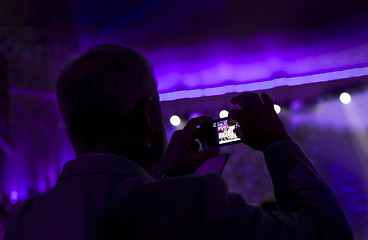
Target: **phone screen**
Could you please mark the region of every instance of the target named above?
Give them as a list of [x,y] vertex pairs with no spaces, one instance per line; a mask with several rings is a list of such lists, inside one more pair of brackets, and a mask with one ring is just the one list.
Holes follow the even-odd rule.
[[238,123],[236,122],[235,124],[231,125],[228,124],[228,119],[226,119],[221,121],[215,122],[213,123],[213,127],[216,128],[217,128],[218,138],[218,144],[221,145],[228,143],[230,143],[236,141],[240,141],[241,139],[236,135],[235,130],[235,129],[240,127]]
[[228,119],[229,118],[223,118],[219,119],[210,121],[205,124],[201,125],[202,130],[204,133],[206,146],[210,147],[215,146],[224,146],[242,142],[240,137],[236,135],[236,131],[235,130],[240,127],[238,123],[236,122],[232,124],[229,124]]

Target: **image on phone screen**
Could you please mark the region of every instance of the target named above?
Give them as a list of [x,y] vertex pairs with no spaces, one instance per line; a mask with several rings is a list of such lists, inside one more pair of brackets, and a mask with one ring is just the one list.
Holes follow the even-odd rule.
[[229,124],[228,118],[222,118],[220,119],[212,120],[201,125],[201,129],[203,136],[204,134],[205,142],[205,146],[209,147],[218,146],[216,147],[229,145],[239,143],[241,142],[241,138],[236,134],[236,129],[240,127],[238,123],[236,122]]
[[218,141],[219,145],[232,142],[242,140],[236,135],[235,130],[235,129],[240,127],[238,123],[236,122],[235,124],[231,125],[228,124],[228,120],[226,119],[221,121],[213,123],[213,127],[216,128],[217,126],[218,137]]

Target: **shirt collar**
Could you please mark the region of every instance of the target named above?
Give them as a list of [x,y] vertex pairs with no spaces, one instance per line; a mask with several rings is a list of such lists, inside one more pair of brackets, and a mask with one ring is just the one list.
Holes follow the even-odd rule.
[[137,163],[124,157],[113,154],[107,153],[88,153],[80,156],[76,159],[69,161],[64,165],[63,169],[58,181],[60,181],[66,178],[79,175],[94,173],[105,173],[122,175],[133,176],[140,176],[154,180],[147,172],[144,168]]

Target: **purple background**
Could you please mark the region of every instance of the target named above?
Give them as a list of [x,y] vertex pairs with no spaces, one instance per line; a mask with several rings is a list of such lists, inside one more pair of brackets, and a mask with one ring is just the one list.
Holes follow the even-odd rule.
[[[145,54],[152,63],[157,80],[169,137],[175,129],[169,122],[170,116],[177,113],[184,121],[194,114],[208,115],[217,118],[221,109],[232,109],[229,99],[244,90],[253,91],[266,90],[282,108],[281,116],[294,139],[298,142],[337,195],[353,226],[357,239],[368,239],[368,109],[366,105],[368,101],[368,2],[361,0],[340,1],[324,0],[243,1],[237,0],[188,1],[154,0],[122,1],[83,0],[73,1],[22,0],[18,1],[4,0],[0,4],[0,192],[4,193],[0,200],[2,207],[10,213],[14,208],[8,201],[22,201],[32,195],[45,192],[54,185],[64,163],[74,157],[58,110],[54,92],[56,75],[66,61],[96,44],[109,42],[131,47]],[[248,202],[258,205],[266,199],[273,198],[272,185],[260,153],[255,152],[243,145],[223,147],[222,152],[230,152],[230,158],[223,175],[229,185],[230,190],[242,194]],[[343,105],[338,100],[338,94],[348,90],[353,96],[351,104]],[[0,227],[6,226],[7,217],[0,214]]]

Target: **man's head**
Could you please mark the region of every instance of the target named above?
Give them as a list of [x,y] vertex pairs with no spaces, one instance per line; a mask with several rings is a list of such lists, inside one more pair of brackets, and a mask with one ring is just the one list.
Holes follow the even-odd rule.
[[66,66],[59,76],[57,83],[57,93],[59,106],[67,128],[68,134],[78,155],[93,152],[109,152],[128,157],[144,165],[150,165],[146,161],[156,161],[161,158],[166,144],[166,139],[158,97],[157,89],[150,64],[143,55],[130,49],[114,45],[100,45],[91,49]]

